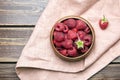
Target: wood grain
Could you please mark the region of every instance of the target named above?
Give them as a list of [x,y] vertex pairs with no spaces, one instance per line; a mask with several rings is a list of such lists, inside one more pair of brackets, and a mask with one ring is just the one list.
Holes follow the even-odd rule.
[[6,62],[6,64],[2,63],[0,65],[0,80],[19,80],[16,74],[15,69],[15,63],[11,64],[7,64]]
[[21,53],[24,46],[27,42],[33,30],[33,27],[28,28],[30,27],[1,27],[0,30],[0,62],[16,62]]
[[[109,65],[101,71],[99,72],[95,75],[88,80],[119,80],[120,78],[120,71],[119,67],[120,69],[120,64],[111,64]],[[15,63],[9,64],[10,63],[3,64],[5,63],[1,63],[0,66],[0,80],[19,80],[16,74],[15,69]]]
[[46,6],[48,2],[48,0],[0,0],[0,25],[35,25],[39,17],[43,11]]
[[120,64],[111,64],[109,65],[105,68],[92,77],[90,80],[120,80]]
[[120,64],[120,55],[119,57],[115,59],[112,63],[115,63],[118,64],[116,63]]
[[9,78],[5,77],[7,78],[0,78],[0,80],[21,80],[18,78]]

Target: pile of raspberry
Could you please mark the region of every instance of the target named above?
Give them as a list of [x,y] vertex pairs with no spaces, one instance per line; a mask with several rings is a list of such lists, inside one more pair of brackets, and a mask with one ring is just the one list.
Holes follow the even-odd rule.
[[[83,21],[79,19],[72,18],[68,18],[70,19],[67,19],[59,23],[56,23],[54,27],[53,38],[53,42],[55,47],[60,53],[61,54],[67,57],[75,57],[79,56],[83,54],[87,51],[88,51],[89,47],[91,46],[92,40],[92,34],[90,29],[88,25]],[[79,39],[79,37],[82,42],[83,40],[83,48],[78,48],[75,42]]]

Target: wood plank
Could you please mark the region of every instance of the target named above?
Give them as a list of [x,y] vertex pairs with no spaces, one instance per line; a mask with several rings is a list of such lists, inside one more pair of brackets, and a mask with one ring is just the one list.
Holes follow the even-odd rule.
[[[33,30],[33,26],[29,27],[30,26],[26,27],[19,27],[21,26],[17,27],[17,26],[15,27],[1,27],[0,30],[0,62],[16,62],[19,57],[21,53],[23,48],[27,42]],[[120,57],[118,58],[117,59],[112,62],[114,63],[120,63]]]
[[27,42],[33,30],[33,27],[28,28],[30,27],[5,27],[5,28],[3,27],[1,28],[0,29],[0,62],[16,62],[18,59],[21,53],[24,46]]
[[111,64],[109,65],[105,68],[92,77],[90,80],[120,80],[120,64]]
[[120,63],[120,57],[116,58],[113,62],[114,63]]
[[[111,64],[109,65],[105,68],[96,74],[91,78],[88,80],[120,80],[120,64]],[[19,80],[16,74],[15,69],[15,63],[9,64],[11,63],[0,63],[0,80]]]
[[19,80],[16,74],[15,69],[15,63],[11,64],[6,64],[2,63],[1,65],[0,63],[0,80]]
[[30,37],[31,34],[33,30],[33,27],[28,28],[30,27],[2,27],[4,26],[0,27],[0,38],[26,38]]
[[46,6],[48,2],[48,0],[0,0],[0,25],[35,25],[39,17],[43,11]]
[[17,78],[0,78],[0,80],[20,80]]
[[0,62],[4,62],[2,63],[7,62],[17,62],[18,58],[13,58],[5,57],[1,57],[0,60]]

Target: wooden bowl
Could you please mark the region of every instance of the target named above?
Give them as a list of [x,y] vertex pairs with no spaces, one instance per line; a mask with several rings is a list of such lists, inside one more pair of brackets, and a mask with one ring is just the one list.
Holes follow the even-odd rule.
[[81,17],[77,16],[68,16],[64,17],[58,20],[56,23],[58,23],[70,18],[77,19],[79,19],[83,21],[87,24],[91,31],[92,37],[92,42],[88,50],[86,50],[88,51],[83,54],[79,56],[75,57],[67,57],[61,54],[56,48],[53,42],[53,38],[54,26],[53,27],[50,33],[50,39],[51,45],[56,55],[60,58],[67,61],[78,61],[86,57],[87,55],[88,57],[88,55],[92,49],[95,41],[95,33],[93,28],[91,24],[85,19]]

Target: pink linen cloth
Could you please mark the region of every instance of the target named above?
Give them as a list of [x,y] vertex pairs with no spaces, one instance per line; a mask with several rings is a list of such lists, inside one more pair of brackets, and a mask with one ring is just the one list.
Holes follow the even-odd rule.
[[[115,0],[117,1],[111,0],[62,0],[50,0],[48,5],[38,21],[34,30],[28,42],[23,50],[23,51],[19,60],[18,61],[16,68],[18,76],[23,80],[58,80],[56,79],[64,80],[68,79],[77,80],[81,78],[81,80],[86,80],[98,71],[100,70],[117,57],[120,56],[119,50],[120,46],[120,19],[120,0]],[[88,20],[93,26],[93,27],[95,31],[96,38],[94,47],[91,52],[89,56],[88,56],[84,59],[78,62],[70,62],[64,61],[58,58],[54,53],[52,47],[51,48],[49,37],[50,39],[50,31],[52,27],[59,18],[69,15],[72,15],[81,16]],[[108,18],[109,22],[109,27],[105,30],[101,30],[99,27],[98,22],[102,15],[104,15]],[[114,7],[109,7],[112,5]]]
[[[120,51],[119,53],[120,49],[120,39],[116,44],[99,58],[95,63],[85,70],[81,72],[75,73],[68,73],[53,71],[46,70],[42,69],[34,68],[20,68],[16,69],[19,71],[17,73],[21,80],[86,80],[88,79],[96,73],[102,69],[107,65],[113,60],[117,57],[120,56]],[[108,57],[109,55],[109,59]]]

